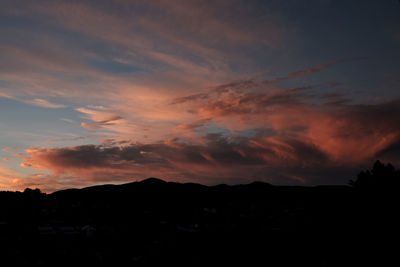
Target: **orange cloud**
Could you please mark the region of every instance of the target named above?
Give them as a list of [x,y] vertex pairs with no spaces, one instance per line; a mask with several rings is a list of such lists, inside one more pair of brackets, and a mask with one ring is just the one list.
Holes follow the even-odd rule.
[[18,182],[21,177],[21,175],[17,172],[13,170],[2,165],[0,165],[0,190],[3,191],[12,191],[16,190],[17,187],[16,186]]
[[[241,86],[237,87],[236,83],[222,88],[217,88],[208,94],[194,95],[177,99],[172,103],[183,107],[205,119],[210,120],[214,123],[233,132],[251,129],[269,129],[275,133],[268,140],[283,140],[287,138],[294,138],[304,143],[309,143],[328,156],[331,161],[340,164],[359,164],[373,157],[399,140],[400,136],[400,128],[396,122],[399,118],[399,100],[367,105],[354,105],[343,102],[340,95],[330,96],[313,94],[309,93],[313,87],[265,90],[263,93],[247,91],[243,91]],[[252,89],[255,83],[251,84],[247,83],[248,89]],[[280,153],[286,154],[281,146]]]

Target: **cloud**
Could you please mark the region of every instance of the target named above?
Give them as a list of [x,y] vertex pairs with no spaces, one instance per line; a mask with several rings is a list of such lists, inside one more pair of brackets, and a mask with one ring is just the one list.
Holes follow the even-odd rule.
[[15,190],[16,186],[15,188],[17,182],[21,175],[17,172],[7,167],[0,164],[0,190],[3,191]]
[[173,104],[178,104],[188,102],[190,101],[201,100],[209,98],[209,94],[205,93],[198,93],[200,94],[188,95],[190,96],[180,97],[175,99],[170,103]]
[[[301,183],[305,184],[332,183],[346,183],[350,173],[372,161],[384,151],[389,151],[400,139],[400,128],[397,123],[400,119],[400,99],[372,104],[356,104],[349,101],[341,94],[328,93],[324,90],[338,85],[338,83],[329,83],[289,88],[282,88],[273,84],[283,80],[317,72],[336,64],[360,60],[365,58],[355,58],[334,61],[305,70],[290,73],[284,77],[268,80],[245,79],[214,86],[208,91],[181,97],[176,97],[160,106],[160,114],[150,115],[145,119],[156,118],[151,126],[153,136],[159,137],[157,143],[154,138],[145,142],[128,142],[119,135],[119,139],[109,139],[101,145],[89,145],[49,149],[39,148],[31,148],[26,151],[28,155],[24,160],[23,166],[38,169],[52,170],[56,180],[67,175],[80,178],[75,183],[99,182],[104,179],[120,181],[128,181],[133,178],[155,176],[166,179],[187,181],[191,176],[194,181],[205,183],[238,182],[255,179],[281,183]],[[136,131],[144,131],[145,127],[138,124],[130,125],[129,109],[122,108],[115,110],[102,106],[94,105],[76,109],[87,121],[80,125],[91,130],[106,128],[120,134],[126,133],[130,140]],[[168,135],[157,135],[157,127],[164,133],[173,131],[168,140]],[[171,112],[177,116],[163,116],[163,112]],[[143,98],[153,99],[152,95],[144,95]],[[161,126],[156,124],[163,120],[167,122]],[[332,176],[342,174],[341,178]],[[211,134],[211,128],[217,133]],[[332,175],[324,175],[327,171]]]
[[26,188],[40,188],[44,192],[55,192],[53,191],[69,188],[74,185],[85,186],[89,186],[85,182],[77,177],[71,177],[67,176],[63,177],[55,177],[54,175],[44,174],[39,173],[30,175],[24,175],[14,170],[0,164],[0,191],[22,191]]
[[51,102],[47,100],[39,98],[30,99],[26,99],[22,97],[18,97],[6,95],[4,94],[0,94],[0,98],[1,97],[12,99],[16,101],[31,105],[44,108],[57,109],[62,108],[66,108],[67,106],[63,104],[59,104]]
[[[222,84],[214,87],[208,92],[204,93],[199,93],[182,97],[175,98],[171,103],[172,105],[176,104],[180,104],[193,101],[206,100],[215,97],[215,95],[219,96],[222,94],[232,92],[241,93],[245,91],[250,91],[261,88],[272,89],[271,84],[278,83],[282,81],[292,79],[301,76],[315,73],[337,64],[352,62],[357,61],[369,59],[366,57],[359,57],[353,58],[341,59],[326,63],[318,65],[314,67],[293,72],[289,73],[285,76],[276,78],[269,80],[262,80],[260,81],[255,78],[240,80]],[[292,88],[285,91],[290,92],[308,89],[312,89],[314,86],[307,86],[306,87],[302,87]],[[335,86],[341,83],[328,83],[323,86]]]
[[311,74],[321,71],[327,68],[341,63],[345,63],[363,60],[367,60],[369,58],[365,57],[357,57],[355,58],[351,58],[336,60],[328,63],[322,64],[319,65],[312,68],[297,71],[289,73],[287,76],[276,78],[272,80],[268,80],[262,82],[266,83],[273,83],[295,78],[299,76]]
[[[133,144],[122,146],[102,146],[88,145],[72,147],[48,149],[35,148],[26,150],[28,157],[24,159],[23,166],[39,169],[50,169],[57,175],[70,174],[91,179],[100,178],[97,174],[102,173],[110,179],[114,179],[122,175],[124,180],[132,179],[132,175],[142,177],[154,174],[159,177],[165,178],[172,174],[187,178],[188,173],[196,182],[204,178],[214,183],[236,178],[245,179],[249,176],[254,176],[254,172],[269,166],[277,167],[285,165],[284,160],[290,160],[292,166],[303,166],[305,162],[318,161],[324,161],[324,155],[310,144],[303,143],[298,140],[286,140],[286,142],[266,138],[246,139],[248,138],[228,139],[216,134],[209,134],[204,139],[204,144],[195,145],[186,143],[182,140],[168,140],[163,143],[149,144]],[[268,177],[258,177],[266,179]]]
[[115,115],[105,120],[99,121],[97,121],[93,123],[87,123],[83,122],[81,123],[81,127],[91,130],[94,130],[100,128],[100,127],[109,126],[115,125],[117,121],[122,119],[122,117]]
[[[83,113],[82,118],[87,120],[89,122],[81,122],[80,126],[88,130],[92,131],[96,131],[107,130],[119,135],[129,138],[129,136],[133,134],[138,135],[139,133],[143,134],[147,134],[147,128],[145,124],[135,123],[131,117],[127,119],[116,113],[120,112],[122,111],[108,109],[102,106],[102,107],[91,106],[91,108],[77,108],[76,111]],[[106,132],[102,132],[103,134],[107,134]]]
[[0,97],[5,98],[10,98],[12,97],[8,95],[8,94],[0,92]]
[[[47,149],[33,148],[26,151],[28,155],[24,160],[24,166],[39,169],[50,169],[57,177],[68,174],[86,178],[82,181],[97,181],[107,178],[111,180],[128,181],[140,177],[156,176],[166,179],[187,181],[189,176],[192,181],[212,184],[226,182],[242,182],[254,179],[280,183],[304,183],[308,184],[329,183],[345,183],[348,176],[330,177],[324,174],[329,170],[331,174],[341,173],[333,169],[338,168],[349,176],[363,165],[370,162],[381,152],[387,149],[400,140],[399,129],[394,126],[391,118],[384,120],[385,116],[398,106],[398,102],[374,107],[359,106],[350,108],[357,110],[352,113],[316,115],[311,113],[305,114],[310,122],[306,125],[304,117],[299,120],[303,128],[291,129],[285,125],[273,128],[274,132],[260,132],[253,137],[237,136],[224,136],[220,134],[208,134],[195,144],[182,139],[172,139],[159,143],[142,144],[138,143],[110,143],[96,146],[92,145]],[[368,120],[360,120],[359,115],[376,114],[376,110],[381,110],[382,114],[369,116]]]
[[191,130],[199,128],[204,126],[206,123],[211,121],[211,119],[209,118],[204,118],[206,119],[201,119],[193,122],[187,123],[183,123],[178,125],[177,128],[179,130]]
[[187,98],[181,98],[176,103],[190,112],[197,115],[201,118],[209,120],[221,127],[233,131],[258,128],[270,128],[277,137],[294,137],[306,143],[310,143],[329,157],[331,161],[342,164],[359,164],[369,159],[398,140],[400,136],[400,129],[396,122],[399,118],[399,99],[373,104],[353,104],[345,99],[339,94],[332,95],[326,94],[317,94],[312,90],[319,87],[312,86],[284,89],[266,89],[258,92],[251,87],[244,91],[239,87],[230,85],[210,92],[205,96],[198,97],[194,95]]
[[98,137],[98,136],[93,135],[89,135],[87,136],[79,136],[71,138],[61,138],[51,139],[46,142],[49,143],[60,142],[73,141],[80,141],[88,139],[90,139]]
[[[5,58],[0,62],[0,77],[9,83],[3,94],[15,96],[34,95],[39,99],[52,95],[80,101],[86,98],[113,101],[124,93],[127,86],[134,96],[133,85],[144,84],[153,92],[162,88],[169,93],[168,87],[173,87],[175,91],[186,90],[196,84],[196,89],[210,82],[218,82],[224,79],[231,79],[236,73],[232,69],[232,63],[253,65],[239,53],[244,48],[255,48],[276,47],[285,42],[288,37],[284,23],[272,13],[262,17],[251,16],[251,9],[231,9],[234,3],[223,1],[217,3],[213,1],[203,5],[196,1],[179,1],[172,3],[161,1],[152,2],[146,1],[106,3],[97,3],[90,1],[73,2],[41,0],[34,4],[24,1],[24,4],[8,3],[1,12],[12,18],[1,27],[5,42],[0,46]],[[117,73],[121,63],[129,69],[128,73]],[[16,26],[11,23],[14,19],[22,22]],[[32,25],[37,23],[39,28],[32,30]],[[155,83],[159,83],[158,88],[154,88]]]
[[60,120],[70,123],[73,123],[71,124],[75,123],[75,121],[71,119],[65,118],[60,118]]
[[[262,7],[241,1],[201,1],[194,0],[160,1],[61,1],[39,0],[35,3],[8,1],[0,11],[5,17],[0,29],[2,36],[0,70],[1,89],[0,96],[37,106],[54,109],[68,107],[79,113],[82,121],[61,118],[72,127],[80,125],[94,135],[102,136],[101,145],[47,148],[32,143],[22,166],[51,171],[55,174],[31,177],[34,183],[59,188],[65,185],[83,185],[102,180],[127,181],[133,177],[157,176],[167,178],[213,183],[234,180],[258,179],[312,183],[323,171],[352,170],[384,152],[387,157],[396,158],[393,147],[399,139],[398,114],[399,100],[361,105],[351,101],[344,95],[327,90],[339,84],[319,80],[312,84],[302,84],[298,78],[324,71],[334,66],[367,59],[362,57],[340,59],[273,77],[263,70],[272,66],[287,69],[284,57],[289,56],[291,66],[299,65],[299,58],[315,61],[315,56],[294,51],[299,49],[297,32],[302,32],[295,24],[281,16],[266,2]],[[67,139],[53,139],[47,142],[68,141]],[[69,141],[78,141],[87,137],[78,137]],[[286,89],[284,81],[293,86]],[[250,74],[262,69],[257,75]],[[361,104],[363,99],[354,99]]]
[[110,110],[105,109],[104,107],[98,108],[92,106],[92,109],[86,108],[78,108],[75,110],[85,115],[82,117],[93,122],[88,123],[84,122],[81,123],[81,127],[91,130],[95,130],[100,128],[102,127],[113,126],[121,122],[123,119],[121,116],[114,114],[114,112]]
[[400,141],[399,141],[389,146],[383,150],[378,153],[377,158],[387,162],[393,163],[392,164],[397,167],[400,166]]
[[[162,1],[151,2],[145,1],[112,3],[112,5],[104,3],[98,4],[88,1],[72,3],[68,1],[39,1],[43,4],[28,4],[19,10],[19,14],[28,17],[51,23],[59,27],[117,45],[122,49],[126,49],[135,52],[116,56],[117,59],[123,58],[125,63],[135,62],[144,67],[151,65],[151,61],[158,61],[185,72],[188,70],[209,73],[211,69],[219,68],[227,64],[221,61],[225,58],[228,52],[220,47],[228,45],[236,49],[245,46],[264,45],[275,46],[284,40],[283,27],[273,15],[261,19],[246,15],[244,11],[240,12],[226,8],[234,4],[210,2],[206,5],[193,1],[188,1],[169,3]],[[159,49],[156,44],[162,40],[164,49]],[[242,23],[237,23],[240,16]],[[176,51],[176,47],[180,47],[180,51]],[[194,58],[199,60],[191,60],[190,56]],[[229,53],[231,57],[235,53]]]
[[36,98],[34,99],[28,100],[24,100],[23,102],[28,104],[40,107],[47,108],[56,109],[61,108],[65,108],[66,106],[62,104],[58,104],[50,102],[48,100]]

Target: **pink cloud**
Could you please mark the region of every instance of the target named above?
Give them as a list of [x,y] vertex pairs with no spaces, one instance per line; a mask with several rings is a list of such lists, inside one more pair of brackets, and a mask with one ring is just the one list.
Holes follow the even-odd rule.
[[0,190],[3,191],[11,191],[15,190],[16,186],[18,188],[17,183],[18,185],[18,182],[21,177],[21,175],[17,172],[5,166],[1,165],[0,166]]
[[[381,151],[398,141],[400,137],[400,129],[397,125],[398,115],[398,100],[376,104],[364,105],[359,105],[343,103],[340,95],[329,97],[308,93],[312,87],[266,90],[262,93],[251,92],[252,86],[248,87],[248,91],[244,91],[236,83],[223,88],[219,87],[207,94],[194,95],[177,99],[173,103],[188,109],[189,112],[196,114],[205,119],[210,120],[221,127],[234,131],[258,128],[267,128],[274,132],[273,138],[275,141],[284,139],[288,137],[297,139],[304,143],[309,143],[328,156],[330,160],[339,164],[359,164],[371,158]],[[280,153],[286,154],[283,149]]]
[[[168,140],[162,143],[153,143],[143,144],[135,143],[118,145],[111,143],[100,146],[91,145],[48,149],[33,148],[26,151],[28,155],[24,160],[24,166],[37,169],[53,170],[56,182],[59,176],[72,175],[83,183],[98,182],[108,179],[112,181],[123,181],[154,176],[166,179],[186,181],[191,177],[192,181],[205,183],[242,182],[248,179],[254,179],[272,181],[278,177],[282,181],[286,179],[293,182],[310,183],[313,176],[299,176],[299,170],[311,170],[323,172],[336,167],[345,168],[357,167],[370,160],[378,153],[392,144],[394,139],[388,139],[385,143],[376,142],[376,136],[367,137],[361,133],[357,145],[349,146],[349,143],[357,142],[356,138],[343,136],[336,137],[335,133],[341,135],[342,127],[333,127],[327,130],[329,137],[322,135],[315,137],[309,133],[317,129],[312,125],[303,132],[297,134],[285,135],[280,132],[268,135],[263,134],[253,137],[225,137],[215,134],[204,137],[202,142],[195,144],[178,139]],[[382,131],[382,136],[387,136],[389,131]]]
[[48,101],[48,100],[36,98],[35,99],[27,100],[23,101],[26,103],[36,106],[46,108],[50,108],[54,109],[61,108],[65,108],[66,106],[62,104],[53,103]]

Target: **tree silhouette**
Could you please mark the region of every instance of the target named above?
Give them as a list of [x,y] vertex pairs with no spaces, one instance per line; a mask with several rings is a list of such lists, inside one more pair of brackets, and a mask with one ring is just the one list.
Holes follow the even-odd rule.
[[25,194],[23,195],[34,196],[39,196],[41,193],[40,189],[36,188],[37,189],[26,188],[23,193]]
[[350,179],[349,184],[356,188],[395,188],[400,185],[400,171],[395,169],[393,165],[389,163],[385,165],[381,161],[377,160],[373,166],[372,170],[361,171],[357,176],[356,181]]

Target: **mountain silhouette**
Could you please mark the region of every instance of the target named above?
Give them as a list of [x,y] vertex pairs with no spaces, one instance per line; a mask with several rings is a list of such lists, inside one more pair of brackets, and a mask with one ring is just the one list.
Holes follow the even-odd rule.
[[165,184],[166,182],[164,180],[157,178],[152,177],[141,181],[141,183],[150,184]]
[[[373,190],[369,181],[369,190],[360,189],[365,182],[356,180],[352,186],[276,186],[262,182],[254,182],[247,184],[206,186],[201,184],[168,182],[153,177],[144,180],[118,185],[100,185],[77,189],[67,189],[48,194],[41,193],[39,189],[27,189],[23,192],[0,192],[0,251],[1,263],[5,266],[68,266],[79,263],[97,265],[128,266],[154,266],[167,265],[203,266],[213,264],[223,265],[266,266],[364,266],[369,263],[378,266],[386,266],[394,259],[397,252],[387,239],[395,240],[399,221],[397,214],[399,195],[382,190]],[[377,162],[369,173],[373,179],[382,179],[380,187],[394,179],[395,168]]]

